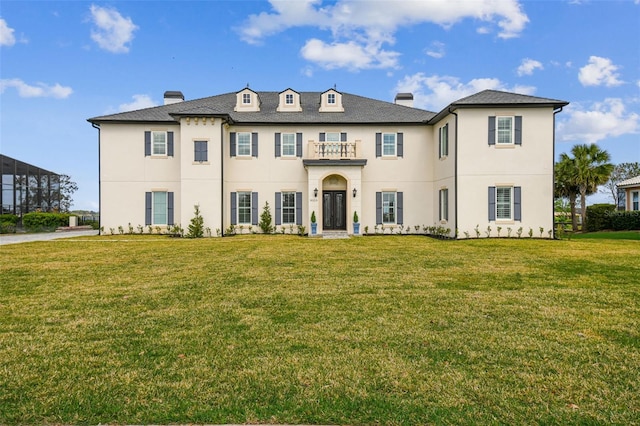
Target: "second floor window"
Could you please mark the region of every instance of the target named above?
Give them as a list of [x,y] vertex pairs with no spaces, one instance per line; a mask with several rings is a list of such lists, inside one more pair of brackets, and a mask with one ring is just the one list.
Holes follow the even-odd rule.
[[497,125],[497,130],[496,132],[497,144],[514,144],[513,135],[513,117],[496,117]]
[[439,156],[440,158],[448,156],[448,124],[444,126],[442,126],[439,130]]
[[237,156],[251,156],[251,133],[246,132],[238,133],[237,134]]
[[384,133],[382,142],[383,144],[383,156],[396,156],[396,133]]
[[296,135],[293,133],[282,133],[282,156],[296,156]]
[[206,141],[194,141],[194,161],[199,162],[204,162],[208,161],[208,142]]
[[167,136],[166,132],[162,131],[152,131],[152,155],[167,155]]

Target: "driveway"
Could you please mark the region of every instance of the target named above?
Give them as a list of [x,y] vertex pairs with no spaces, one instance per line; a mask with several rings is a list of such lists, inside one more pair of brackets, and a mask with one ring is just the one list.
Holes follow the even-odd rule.
[[76,231],[70,231],[46,233],[35,233],[31,234],[27,233],[21,234],[0,234],[0,245],[16,244],[18,243],[38,241],[47,241],[56,239],[76,237],[87,236],[93,236],[98,235],[99,231],[97,230],[80,230]]

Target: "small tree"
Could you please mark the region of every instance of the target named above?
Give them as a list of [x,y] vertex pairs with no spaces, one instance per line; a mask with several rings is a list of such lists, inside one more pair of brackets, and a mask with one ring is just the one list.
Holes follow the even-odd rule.
[[259,226],[263,233],[270,234],[273,230],[272,222],[272,218],[268,202],[265,202],[265,205],[261,214],[260,219]]
[[202,238],[204,235],[204,220],[200,213],[198,203],[194,207],[194,217],[192,218],[188,227],[188,232],[186,236],[189,238]]

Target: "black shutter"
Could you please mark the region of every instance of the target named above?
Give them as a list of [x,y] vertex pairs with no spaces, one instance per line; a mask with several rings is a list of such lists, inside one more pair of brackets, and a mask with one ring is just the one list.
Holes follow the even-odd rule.
[[396,223],[400,225],[404,224],[403,223],[403,192],[397,192],[396,195]]
[[174,155],[174,132],[167,132],[167,155],[173,157]]
[[146,192],[145,195],[145,225],[147,226],[152,224],[152,192]]
[[375,137],[375,141],[376,157],[381,157],[382,153],[382,133],[376,133]]
[[346,132],[342,132],[340,135],[340,141],[342,142],[346,142],[347,140],[347,134]]
[[296,133],[296,153],[297,157],[302,157],[302,150],[303,152],[302,146],[303,134],[301,133]]
[[491,221],[495,221],[496,219],[496,188],[492,186],[488,187],[488,220]]
[[521,203],[521,187],[517,186],[515,187],[514,188],[514,220],[516,221],[520,221],[522,220]]
[[231,192],[231,200],[230,204],[231,210],[230,214],[231,214],[230,222],[233,226],[237,224],[237,193],[235,192]]
[[256,192],[252,192],[251,195],[251,215],[252,225],[258,225],[258,193]]
[[281,133],[275,133],[275,157],[280,157],[281,155]]
[[397,136],[397,156],[399,157],[403,157],[403,133],[398,133]]
[[325,142],[325,133],[323,132],[319,134],[319,142]]
[[491,115],[488,119],[488,144],[491,145],[495,145],[496,141],[496,117]]
[[296,225],[302,225],[302,192],[296,192],[295,198],[296,218]]
[[167,224],[170,225],[174,225],[174,192],[168,192],[167,195],[168,208],[167,213]]
[[230,155],[231,157],[235,157],[236,155],[236,134],[235,132],[231,132],[230,135]]
[[281,225],[282,223],[282,212],[281,208],[282,204],[281,199],[281,192],[276,192],[275,195],[275,225]]
[[144,134],[144,142],[145,156],[151,156],[151,132],[149,131],[145,131]]
[[382,192],[376,192],[376,224],[382,224]]
[[522,116],[515,116],[515,120],[514,127],[515,128],[514,135],[514,144],[517,145],[522,145]]
[[252,149],[252,156],[254,157],[258,157],[258,133],[252,133],[251,137]]

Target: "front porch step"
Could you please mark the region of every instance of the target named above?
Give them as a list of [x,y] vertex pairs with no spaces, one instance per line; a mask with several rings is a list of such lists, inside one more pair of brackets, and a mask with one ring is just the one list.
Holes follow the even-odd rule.
[[344,239],[349,238],[347,231],[342,231],[338,230],[340,231],[323,231],[322,235],[323,239]]

